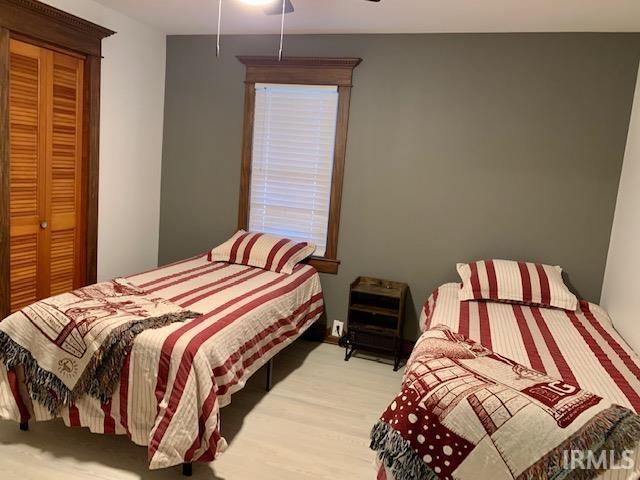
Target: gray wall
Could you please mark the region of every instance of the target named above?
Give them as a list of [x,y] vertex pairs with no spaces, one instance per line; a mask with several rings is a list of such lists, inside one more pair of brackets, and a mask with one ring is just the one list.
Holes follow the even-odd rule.
[[[640,34],[434,34],[426,35],[287,36],[286,54],[312,56],[358,56],[364,59],[355,74],[346,165],[339,254],[342,264],[338,275],[322,275],[329,319],[345,319],[348,285],[357,275],[373,275],[409,283],[414,304],[405,333],[408,339],[418,336],[417,314],[427,294],[442,283],[456,280],[455,262],[493,257],[523,259],[563,265],[576,291],[593,302],[599,298],[640,53]],[[231,36],[222,38],[222,57],[216,60],[212,36],[174,36],[168,38],[159,262],[166,263],[210,248],[228,238],[235,231],[239,190],[244,68],[234,57],[239,54],[274,54],[277,50],[276,36]]]

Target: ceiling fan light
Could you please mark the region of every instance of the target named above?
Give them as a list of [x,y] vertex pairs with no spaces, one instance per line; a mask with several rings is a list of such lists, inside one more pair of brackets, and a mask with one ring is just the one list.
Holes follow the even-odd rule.
[[255,6],[267,6],[273,4],[277,0],[241,0],[243,4],[244,3],[248,5]]

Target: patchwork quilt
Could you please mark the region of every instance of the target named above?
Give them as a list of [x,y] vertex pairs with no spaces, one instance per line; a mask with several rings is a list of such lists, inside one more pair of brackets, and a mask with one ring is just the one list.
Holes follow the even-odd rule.
[[603,451],[617,461],[628,451],[636,448],[640,439],[640,417],[630,410],[564,381],[553,378],[508,359],[442,325],[438,325],[425,332],[416,346],[404,377],[402,390],[384,413],[371,434],[371,448],[376,451],[382,464],[381,475],[390,472],[395,480],[466,479],[549,479],[574,478],[592,478],[598,474],[599,468],[573,470],[567,460],[573,451],[590,452],[597,458]]

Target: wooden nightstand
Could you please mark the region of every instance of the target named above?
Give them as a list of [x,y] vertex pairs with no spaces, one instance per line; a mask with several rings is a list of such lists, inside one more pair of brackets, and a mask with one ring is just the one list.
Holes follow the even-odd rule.
[[348,319],[346,331],[341,340],[341,345],[345,347],[345,361],[348,361],[357,349],[378,351],[392,353],[394,358],[394,371],[398,370],[401,358],[402,340],[402,334],[405,316],[405,307],[408,284],[362,276],[356,279],[351,285],[349,299]]

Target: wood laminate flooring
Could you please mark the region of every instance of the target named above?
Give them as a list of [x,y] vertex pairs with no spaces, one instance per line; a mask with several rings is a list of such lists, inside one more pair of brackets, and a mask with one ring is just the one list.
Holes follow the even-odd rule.
[[[266,369],[257,372],[244,389],[232,397],[232,404],[222,409],[222,433],[229,443],[229,449],[213,464],[194,464],[193,480],[303,480],[320,479],[345,480],[374,479],[373,454],[368,447],[370,430],[378,417],[398,392],[401,380],[401,372],[393,372],[389,363],[356,357],[347,362],[343,362],[343,350],[334,345],[312,343],[300,339],[274,358],[274,387],[268,394],[264,389]],[[126,437],[97,435],[85,429],[67,429],[60,420],[30,424],[30,432],[20,432],[16,423],[0,421],[0,480],[123,480],[146,479],[161,480],[182,478],[180,467],[148,472],[146,461],[146,449],[133,444]]]

